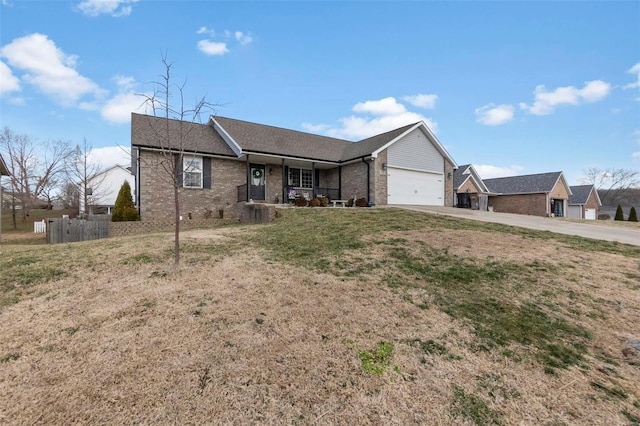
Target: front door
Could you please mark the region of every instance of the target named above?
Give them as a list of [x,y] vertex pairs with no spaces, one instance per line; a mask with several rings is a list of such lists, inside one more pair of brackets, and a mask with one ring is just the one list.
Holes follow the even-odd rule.
[[265,167],[264,165],[250,164],[250,172],[249,181],[250,187],[250,199],[264,201],[266,192],[265,188],[266,186]]

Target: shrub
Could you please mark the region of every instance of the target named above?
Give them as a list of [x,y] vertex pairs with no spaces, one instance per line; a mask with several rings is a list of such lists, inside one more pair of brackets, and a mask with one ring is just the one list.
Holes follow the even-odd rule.
[[299,197],[295,199],[295,206],[300,207],[305,207],[307,204],[307,202],[305,198],[303,197]]
[[362,197],[364,198],[358,198],[355,203],[356,206],[359,207],[366,207],[368,204],[366,198]]
[[621,205],[618,205],[616,211],[615,217],[614,220],[617,221],[624,221],[624,216],[623,211]]
[[310,206],[313,207],[320,207],[321,205],[321,203],[319,199],[317,198],[313,198],[310,202]]
[[329,199],[326,197],[321,197],[320,199],[319,197],[320,203],[320,205],[323,207],[327,207],[329,204]]
[[636,211],[635,207],[632,206],[630,210],[629,216],[628,219],[629,222],[638,222],[637,212]]
[[353,207],[354,203],[354,199],[352,198],[353,199],[349,199],[346,204],[347,207]]
[[134,204],[129,183],[125,180],[119,191],[112,214],[112,222],[127,221],[135,221],[139,220],[138,212]]

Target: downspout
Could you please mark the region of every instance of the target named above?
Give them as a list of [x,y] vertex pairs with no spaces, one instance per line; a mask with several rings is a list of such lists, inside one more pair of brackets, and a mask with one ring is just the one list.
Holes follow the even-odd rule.
[[370,162],[364,157],[363,156],[362,160],[367,166],[367,203],[369,206],[370,200]]
[[140,191],[141,185],[140,162],[140,149],[136,149],[136,165],[135,163],[136,171],[136,180],[135,185],[136,199],[136,203],[138,212],[138,216],[141,220],[142,217],[141,212],[141,195]]
[[246,154],[246,201],[248,202],[250,199],[250,169],[249,154]]

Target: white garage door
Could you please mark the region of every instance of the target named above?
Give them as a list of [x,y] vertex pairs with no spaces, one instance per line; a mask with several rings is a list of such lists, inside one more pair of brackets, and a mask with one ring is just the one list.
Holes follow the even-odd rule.
[[585,219],[592,220],[596,220],[596,209],[585,209]]
[[388,204],[419,205],[431,205],[444,206],[444,176],[441,174],[407,170],[389,167],[387,172],[388,178]]

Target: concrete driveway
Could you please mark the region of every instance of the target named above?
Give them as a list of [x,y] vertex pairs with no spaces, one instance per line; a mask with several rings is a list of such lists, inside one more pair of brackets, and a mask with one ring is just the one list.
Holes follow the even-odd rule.
[[623,243],[640,246],[640,228],[634,229],[609,225],[600,221],[589,223],[572,222],[560,219],[548,218],[533,216],[462,209],[449,207],[394,205],[390,206],[409,210],[449,216],[521,227],[589,238]]

